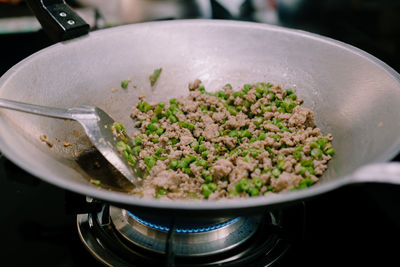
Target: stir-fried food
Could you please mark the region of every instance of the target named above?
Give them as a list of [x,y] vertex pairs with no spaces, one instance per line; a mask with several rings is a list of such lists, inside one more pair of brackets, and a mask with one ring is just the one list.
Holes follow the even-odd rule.
[[[190,95],[171,99],[166,103],[148,103],[142,96],[132,110],[131,117],[135,119],[138,130],[134,135],[132,144],[128,144],[122,140],[119,144],[121,151],[131,164],[148,173],[141,186],[133,192],[145,197],[190,198],[201,198],[212,199],[257,196],[284,191],[301,189],[313,185],[327,168],[327,164],[335,152],[331,144],[332,134],[323,134],[315,125],[313,111],[300,106],[302,102],[292,89],[283,90],[280,86],[269,83],[245,84],[241,90],[235,92],[229,83],[216,93],[209,93],[198,79],[189,85]],[[115,125],[114,130],[122,137],[126,134],[122,125]]]

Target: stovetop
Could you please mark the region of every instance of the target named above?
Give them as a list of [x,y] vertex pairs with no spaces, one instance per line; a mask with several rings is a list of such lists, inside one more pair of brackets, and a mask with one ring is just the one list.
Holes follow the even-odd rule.
[[[324,266],[329,265],[383,266],[398,265],[398,247],[397,243],[400,238],[400,187],[376,184],[350,186],[307,200],[300,204],[304,212],[304,217],[297,235],[286,255],[275,266]],[[82,197],[41,181],[25,172],[3,157],[0,157],[0,192],[3,214],[0,221],[2,242],[1,253],[2,266],[103,266],[91,256],[79,238],[76,219],[76,214],[87,210]],[[345,1],[326,1],[322,4],[318,1],[308,1],[316,5],[303,5],[297,15],[293,13],[295,9],[281,8],[279,13],[283,25],[317,32],[354,45],[378,57],[400,72],[400,41],[398,33],[399,17],[395,15],[399,8],[395,1],[381,1],[389,4],[383,8],[377,1],[365,1],[371,5],[354,11],[346,6],[339,6]],[[0,35],[0,75],[16,63],[36,51],[51,44],[45,35],[40,32]],[[334,7],[327,8],[330,2]],[[396,161],[400,160],[397,155]]]

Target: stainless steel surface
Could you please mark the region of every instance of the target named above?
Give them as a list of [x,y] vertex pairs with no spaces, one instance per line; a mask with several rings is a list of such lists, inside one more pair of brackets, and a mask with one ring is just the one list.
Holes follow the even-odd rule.
[[[257,230],[261,219],[260,217],[253,217],[247,218],[241,217],[237,217],[221,223],[206,227],[202,226],[203,222],[199,221],[198,226],[193,228],[189,227],[179,228],[179,221],[175,222],[175,232],[173,236],[173,250],[176,256],[190,256],[213,255],[233,248],[241,244],[253,236]],[[151,251],[163,254],[165,252],[165,248],[169,227],[156,224],[153,222],[146,222],[125,210],[111,206],[110,211],[111,220],[115,228],[124,239],[131,243]]]
[[[79,168],[74,160],[77,155],[89,146],[80,129],[74,124],[0,110],[0,149],[10,159],[21,167],[46,181],[76,192],[112,202],[147,208],[156,208],[197,213],[200,209],[215,215],[224,212],[241,212],[314,196],[353,182],[352,175],[360,167],[368,164],[387,161],[400,151],[400,76],[393,69],[374,57],[356,48],[331,39],[308,33],[279,27],[244,22],[196,20],[159,22],[123,26],[94,32],[87,36],[54,45],[37,53],[21,62],[8,71],[0,80],[0,97],[61,108],[84,103],[101,107],[119,121],[131,127],[128,132],[133,130],[129,112],[140,94],[144,93],[149,101],[159,101],[187,93],[187,83],[197,78],[203,81],[207,90],[217,90],[229,81],[235,89],[248,82],[267,81],[294,88],[299,96],[305,100],[305,105],[315,112],[317,125],[325,132],[331,132],[335,138],[333,144],[337,153],[329,165],[329,169],[318,184],[307,189],[278,194],[271,197],[258,197],[238,200],[212,201],[189,200],[163,201],[155,199],[143,199],[127,194],[105,190],[101,190],[89,184],[87,175]],[[74,146],[68,149],[58,146],[50,150],[38,141],[42,133],[70,141]],[[163,72],[154,88],[149,85],[148,76],[158,67],[163,67]],[[119,88],[120,80],[131,78],[132,82],[127,90],[120,89],[113,94],[109,88]],[[388,182],[400,184],[400,177],[396,176]],[[379,175],[379,181],[384,182],[386,177]],[[393,168],[400,168],[397,163]]]
[[96,107],[84,105],[66,109],[43,106],[36,105],[4,99],[0,99],[0,107],[32,114],[50,117],[54,118],[75,120],[81,124],[90,140],[93,144],[105,158],[133,184],[138,185],[138,180],[127,160],[117,150],[117,139],[112,132],[112,128],[114,121],[109,115],[102,110]]

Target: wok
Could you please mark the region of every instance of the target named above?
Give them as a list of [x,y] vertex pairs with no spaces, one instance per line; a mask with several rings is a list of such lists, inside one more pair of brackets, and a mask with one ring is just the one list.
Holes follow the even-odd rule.
[[[385,163],[400,151],[400,75],[380,60],[354,47],[328,38],[305,32],[267,25],[247,22],[207,20],[183,20],[177,21],[154,22],[123,26],[93,32],[75,39],[58,43],[36,53],[17,64],[0,78],[0,97],[34,104],[64,108],[84,104],[99,106],[117,120],[128,126],[128,132],[134,131],[129,114],[139,95],[144,93],[149,101],[162,101],[181,95],[188,94],[187,84],[197,78],[202,80],[207,90],[216,91],[229,81],[236,90],[245,83],[265,81],[296,89],[299,97],[304,99],[304,106],[314,110],[317,125],[325,132],[333,133],[336,156],[330,161],[328,170],[317,184],[307,189],[282,193],[269,197],[256,197],[245,199],[212,201],[186,200],[166,201],[155,199],[142,199],[120,191],[126,185],[123,180],[109,181],[110,187],[101,190],[88,181],[92,178],[76,160],[92,146],[78,123],[19,113],[0,109],[0,150],[8,158],[22,168],[41,179],[57,186],[116,205],[135,208],[149,212],[218,216],[260,212],[265,209],[295,202],[354,183],[373,182],[400,184],[400,165],[396,163]],[[164,69],[156,84],[151,87],[148,78],[153,70],[160,67]],[[133,85],[126,90],[120,89],[120,81],[131,77]],[[39,140],[43,134],[55,143],[51,149]],[[64,140],[74,145],[67,147],[62,146]],[[109,88],[118,88],[117,92],[112,92]]]

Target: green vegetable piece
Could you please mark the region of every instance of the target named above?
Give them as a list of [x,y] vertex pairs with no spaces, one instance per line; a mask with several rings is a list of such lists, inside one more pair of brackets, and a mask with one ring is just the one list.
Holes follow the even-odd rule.
[[178,121],[175,115],[171,115],[168,117],[171,123],[176,123]]
[[212,181],[212,175],[204,171],[202,172],[202,176],[205,181],[206,183],[207,181],[207,183]]
[[292,89],[290,88],[288,89],[286,89],[286,94],[289,95],[293,94],[294,93]]
[[256,196],[260,195],[259,194],[259,190],[256,188],[249,188],[248,190],[248,194],[253,197]]
[[251,89],[251,85],[249,84],[244,84],[243,88],[243,92],[246,93]]
[[184,157],[189,161],[189,163],[195,162],[194,161],[196,160],[196,156],[189,154]]
[[151,121],[153,123],[155,123],[159,121],[157,116],[156,116],[152,118]]
[[208,185],[208,187],[212,192],[216,191],[218,187],[216,183],[212,182],[211,181]]
[[279,168],[274,168],[271,173],[275,178],[278,178],[281,173],[281,170],[277,169]]
[[279,123],[281,123],[280,119],[279,119],[275,117],[272,119],[272,122],[273,124],[278,126]]
[[314,181],[309,177],[304,178],[302,181],[300,181],[298,186],[297,189],[301,189],[306,188],[314,184]]
[[135,165],[137,161],[136,160],[131,154],[127,156],[129,157],[127,158],[128,162],[132,164],[133,165]]
[[315,148],[311,150],[311,155],[312,157],[317,159],[318,157],[318,159],[322,157],[322,150],[319,148]]
[[282,169],[286,162],[283,160],[278,160],[276,167],[281,170]]
[[275,94],[271,92],[270,91],[267,95],[267,97],[271,102],[275,100]]
[[314,168],[312,167],[308,167],[306,168],[309,173],[313,175],[315,175]]
[[248,156],[246,155],[250,152],[249,151],[248,149],[244,149],[242,152],[242,157]]
[[250,108],[251,104],[251,102],[247,100],[245,100],[243,105],[248,109]]
[[101,184],[101,181],[96,179],[90,179],[90,183],[91,183],[98,186],[99,185]]
[[171,159],[170,164],[169,163],[170,168],[176,170],[178,166],[178,160],[176,159]]
[[122,141],[118,141],[117,144],[118,147],[125,148],[126,146],[126,144]]
[[257,117],[259,118],[255,119],[254,124],[258,127],[259,126],[263,123],[264,119],[261,117]]
[[189,145],[196,151],[200,150],[199,149],[199,142],[195,140],[196,141],[194,141]]
[[150,171],[154,165],[155,165],[157,160],[151,156],[148,156],[144,158],[145,164],[147,165],[147,169]]
[[162,196],[165,196],[166,195],[168,191],[163,188],[159,188],[161,189],[158,189],[156,194],[156,198],[158,198]]
[[156,130],[156,134],[160,136],[164,133],[164,129],[163,128],[159,128]]
[[203,158],[207,158],[207,156],[208,156],[210,152],[208,151],[203,151],[201,155]]
[[280,140],[280,136],[276,134],[272,134],[274,135],[269,136],[279,142]]
[[203,184],[201,187],[202,192],[203,196],[207,199],[212,192],[209,188],[207,184]]
[[320,145],[316,142],[310,142],[309,144],[310,148],[320,148]]
[[312,159],[308,159],[310,160],[303,160],[299,163],[303,166],[306,167],[311,167],[313,166],[313,162]]
[[228,136],[233,137],[238,137],[238,130],[235,129],[235,130],[230,131],[228,134]]
[[128,87],[129,81],[127,80],[122,80],[121,82],[121,86],[124,90],[125,89]]
[[263,186],[263,182],[262,182],[261,178],[253,178],[253,183],[255,187],[259,189]]
[[261,153],[261,151],[255,149],[251,149],[250,151],[250,155],[255,158],[259,156]]
[[334,148],[330,148],[326,150],[325,153],[327,155],[333,156],[335,153],[335,152]]
[[244,137],[250,138],[251,136],[251,135],[250,131],[247,130],[243,130],[245,131],[242,131],[240,136],[243,138]]
[[250,182],[248,178],[242,178],[236,185],[236,190],[239,192],[246,192],[250,187]]
[[232,115],[236,115],[237,113],[236,109],[234,107],[230,106],[227,107],[228,112]]
[[154,154],[158,156],[161,155],[161,154],[163,150],[161,147],[157,149]]
[[238,195],[238,191],[236,189],[232,189],[227,192],[231,195],[237,196]]
[[202,137],[201,135],[198,139],[198,142],[201,143],[204,139],[203,135]]
[[266,133],[262,131],[261,131],[259,135],[259,140],[265,140],[266,138]]
[[186,167],[187,168],[183,168],[182,170],[185,174],[190,175],[192,175],[192,170],[191,172],[190,168]]
[[147,129],[148,129],[153,132],[157,130],[157,126],[155,124],[151,123],[149,123],[147,127]]
[[202,145],[199,145],[199,152],[201,153],[207,150],[206,149],[206,148],[204,144],[200,144]]
[[224,86],[227,87],[231,89],[232,89],[232,87],[230,83],[228,83]]
[[297,160],[301,159],[301,150],[295,150],[293,153],[293,157]]
[[297,95],[293,93],[294,94],[289,95],[288,97],[292,100],[296,100],[297,99]]
[[142,142],[141,137],[136,137],[134,141],[135,145],[137,146],[142,145]]
[[324,149],[328,142],[328,139],[324,138],[321,138],[317,140],[317,142],[320,148],[323,149]]
[[159,141],[159,139],[157,138],[151,138],[151,142],[156,143],[160,142]]
[[297,172],[298,174],[303,175],[304,175],[307,169],[305,167],[301,166],[300,166]]
[[176,167],[180,168],[184,169],[182,168],[186,168],[188,167],[190,163],[188,159],[184,158],[183,158],[178,162],[178,166]]
[[285,127],[282,127],[281,130],[281,132],[291,132],[291,130]]
[[175,145],[180,142],[180,140],[176,138],[170,138],[169,140],[171,141],[172,145]]
[[159,77],[162,71],[162,68],[158,68],[160,69],[155,69],[152,75],[148,77],[150,78],[149,79],[151,86],[153,86]]

